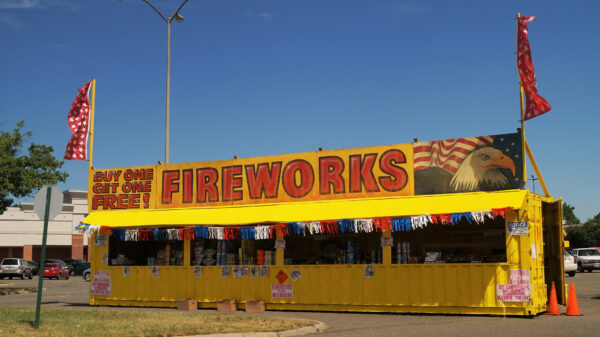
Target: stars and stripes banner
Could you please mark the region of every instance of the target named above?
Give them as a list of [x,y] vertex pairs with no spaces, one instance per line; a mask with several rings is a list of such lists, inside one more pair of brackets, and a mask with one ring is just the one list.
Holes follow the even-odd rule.
[[537,17],[531,16],[517,17],[518,22],[517,37],[518,50],[517,51],[517,64],[520,80],[525,94],[526,106],[523,119],[526,120],[536,117],[549,111],[551,108],[550,104],[542,97],[538,94],[535,73],[532,61],[530,45],[528,39],[528,32],[527,23],[533,21]]
[[73,134],[69,142],[68,142],[64,158],[68,160],[87,160],[87,147],[90,107],[88,95],[91,83],[89,80],[79,91],[78,94],[72,104],[68,116],[68,124],[69,128]]
[[414,164],[414,171],[418,171],[430,167],[439,167],[453,174],[455,173],[458,167],[469,154],[475,149],[482,146],[491,146],[495,136],[483,136],[476,137],[453,139],[435,141],[421,142],[415,144],[413,148]]
[[351,233],[363,233],[380,232],[389,230],[393,232],[408,231],[423,229],[431,225],[455,226],[462,222],[471,225],[482,225],[489,219],[493,220],[498,217],[505,218],[507,212],[513,211],[513,207],[505,207],[488,210],[447,214],[431,214],[393,218],[344,219],[306,222],[293,222],[277,224],[267,224],[255,226],[194,226],[165,229],[130,229],[81,223],[75,229],[82,233],[105,235],[110,235],[122,241],[149,241],[180,240],[200,238],[222,240],[258,240],[275,239],[278,231],[282,236],[333,235]]

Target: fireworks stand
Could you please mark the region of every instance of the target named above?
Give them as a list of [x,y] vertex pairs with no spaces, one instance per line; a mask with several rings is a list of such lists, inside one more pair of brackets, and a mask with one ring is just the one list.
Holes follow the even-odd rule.
[[234,299],[241,310],[249,300],[263,300],[267,310],[302,310],[513,315],[533,316],[546,310],[548,285],[554,280],[560,302],[564,302],[564,275],[562,269],[561,202],[523,189],[522,135],[516,133],[501,135],[243,159],[109,169],[92,169],[89,178],[90,214],[78,228],[90,234],[91,274],[90,304],[96,305],[176,307],[179,299],[197,299],[198,308],[215,308],[219,300]]

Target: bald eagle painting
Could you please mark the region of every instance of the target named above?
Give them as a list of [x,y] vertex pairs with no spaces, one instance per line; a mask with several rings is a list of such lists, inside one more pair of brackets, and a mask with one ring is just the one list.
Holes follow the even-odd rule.
[[503,135],[454,139],[447,140],[415,143],[413,148],[414,152],[414,168],[415,190],[416,195],[486,191],[512,189],[521,187],[521,145],[519,133]]

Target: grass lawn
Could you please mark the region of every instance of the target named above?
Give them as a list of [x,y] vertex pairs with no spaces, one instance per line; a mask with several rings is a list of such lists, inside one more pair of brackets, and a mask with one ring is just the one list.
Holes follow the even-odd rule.
[[51,308],[42,309],[39,330],[34,329],[35,317],[35,308],[7,307],[0,307],[0,336],[133,336],[175,336],[220,333],[247,332],[266,332],[288,330],[313,325],[311,321],[233,314],[225,314],[192,312],[144,311],[99,309],[73,309]]

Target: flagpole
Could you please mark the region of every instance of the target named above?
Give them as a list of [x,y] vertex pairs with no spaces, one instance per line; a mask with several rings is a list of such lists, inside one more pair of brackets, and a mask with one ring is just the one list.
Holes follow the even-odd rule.
[[93,148],[94,132],[94,123],[95,101],[95,95],[96,81],[93,77],[91,85],[91,101],[90,118],[90,122],[89,127],[90,125],[89,134],[90,139],[89,146],[89,171],[93,170],[92,169]]
[[[520,78],[519,72],[517,71],[519,78],[519,87],[520,109],[520,118],[521,130],[522,160],[522,174],[523,172],[522,181],[522,189],[526,189],[527,166],[525,152],[526,154],[525,145],[525,129],[524,118],[523,87]],[[518,68],[518,63],[519,43],[518,39],[519,23],[518,18],[519,20],[520,14],[518,11],[516,15],[517,19],[517,36],[516,40],[517,48],[517,66]]]

